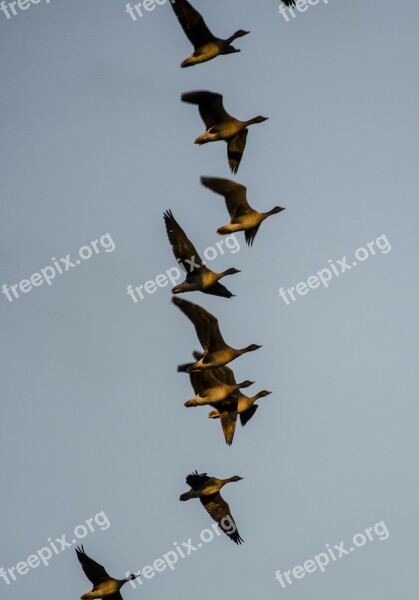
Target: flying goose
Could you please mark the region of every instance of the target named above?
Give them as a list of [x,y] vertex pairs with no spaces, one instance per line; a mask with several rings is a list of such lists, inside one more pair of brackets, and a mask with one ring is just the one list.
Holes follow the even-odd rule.
[[286,209],[277,205],[268,212],[261,213],[253,209],[249,204],[247,198],[247,187],[227,179],[211,177],[201,177],[201,184],[218,194],[224,196],[227,209],[230,215],[230,224],[221,227],[216,231],[221,235],[229,234],[239,231],[244,231],[246,243],[250,246],[252,245],[261,223],[270,216]]
[[[255,403],[258,399],[266,396],[272,393],[271,391],[263,390],[251,398],[239,392],[237,394],[237,412],[240,418],[241,424],[243,426],[252,418],[256,411],[259,406]],[[214,419],[223,418],[220,412],[216,407],[215,410],[211,411],[208,415],[209,418]]]
[[83,546],[76,548],[77,557],[85,574],[93,585],[92,590],[82,595],[80,600],[91,600],[99,598],[106,598],[109,600],[122,600],[120,590],[125,583],[140,576],[140,574],[132,574],[125,578],[120,580],[110,577],[102,565],[99,564],[86,554]]
[[237,173],[245,147],[248,132],[247,127],[252,124],[259,123],[266,121],[268,117],[258,116],[247,121],[240,121],[229,115],[225,110],[223,104],[223,95],[206,91],[192,91],[181,95],[182,101],[192,104],[198,105],[200,114],[205,124],[207,131],[195,140],[195,144],[201,145],[209,142],[213,142],[223,140],[227,142],[227,155],[230,168],[233,173]]
[[197,64],[211,60],[219,55],[223,55],[240,52],[240,50],[230,45],[237,38],[242,37],[250,33],[250,31],[238,30],[226,40],[215,37],[207,27],[200,13],[186,0],[171,0],[171,4],[175,14],[185,34],[194,47],[194,53],[181,63],[182,68],[193,66]]
[[196,471],[186,477],[186,483],[190,486],[190,490],[182,494],[179,499],[185,501],[195,498],[199,498],[203,506],[220,527],[225,534],[237,544],[241,544],[243,540],[238,533],[236,524],[231,514],[228,503],[221,497],[220,490],[226,483],[241,481],[243,477],[235,476],[225,479],[218,479],[214,477],[208,477],[206,473],[198,474]]
[[194,246],[186,235],[184,231],[176,221],[171,211],[165,211],[164,217],[167,233],[175,258],[187,273],[185,281],[180,284],[173,287],[172,293],[176,294],[184,292],[199,291],[209,294],[230,298],[234,296],[226,287],[219,283],[219,279],[227,275],[239,273],[240,271],[234,268],[227,269],[221,273],[216,273],[206,267],[197,252]]
[[262,347],[260,345],[252,344],[242,349],[235,349],[226,344],[222,336],[219,328],[218,321],[213,315],[200,306],[177,297],[173,297],[172,301],[191,321],[194,326],[199,340],[204,350],[203,357],[186,368],[189,373],[196,371],[223,366],[247,352],[254,351]]

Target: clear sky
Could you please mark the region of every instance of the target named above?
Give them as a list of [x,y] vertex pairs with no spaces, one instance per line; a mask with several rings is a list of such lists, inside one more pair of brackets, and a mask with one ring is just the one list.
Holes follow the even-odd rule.
[[[64,534],[71,544],[74,528],[103,511],[111,524],[84,537],[85,550],[117,577],[150,564],[181,542],[195,542],[212,521],[197,501],[179,503],[187,474],[196,469],[219,477],[244,476],[223,490],[245,543],[240,548],[221,535],[135,589],[125,585],[123,600],[177,598],[234,598],[354,600],[408,598],[416,587],[418,485],[417,481],[418,211],[417,41],[418,3],[411,0],[331,0],[309,7],[288,22],[278,13],[278,0],[193,0],[212,30],[222,38],[241,28],[252,32],[235,43],[243,51],[188,70],[178,66],[192,51],[167,1],[133,22],[122,0],[44,0],[14,14],[0,13],[2,170],[1,189],[1,286],[22,285],[18,298],[0,295],[2,321],[1,524],[0,567],[11,568]],[[224,94],[226,109],[243,120],[262,114],[270,120],[250,128],[247,147],[236,180],[247,186],[251,205],[265,211],[278,204],[287,208],[264,223],[250,250],[239,233],[240,251],[222,254],[211,264],[217,272],[232,266],[242,271],[224,281],[236,297],[230,300],[195,293],[183,296],[217,314],[226,341],[237,348],[256,342],[264,347],[233,362],[236,378],[257,381],[249,391],[273,390],[244,429],[238,424],[232,448],[225,446],[219,423],[208,420],[206,408],[186,409],[182,404],[193,395],[187,377],[175,371],[199,346],[193,327],[170,301],[170,287],[159,288],[136,303],[127,295],[127,285],[141,286],[175,264],[161,216],[169,208],[201,251],[221,240],[215,230],[229,221],[223,200],[200,185],[200,175],[230,177],[224,143],[196,147],[192,141],[205,130],[195,107],[180,102],[181,92],[204,88]],[[0,576],[0,598],[59,598],[73,600],[91,588],[69,547],[10,583]],[[389,538],[367,540],[364,546],[283,588],[274,573],[288,571],[343,541],[349,548],[353,536],[384,520]],[[358,248],[358,266],[332,277],[327,287],[307,288],[287,305],[278,292],[302,282],[346,256],[350,266]],[[54,262],[64,271],[49,282],[20,283]],[[97,253],[84,249],[78,266],[70,267],[64,257],[75,263],[79,249],[96,240]],[[383,250],[368,254],[367,244],[380,238]]]

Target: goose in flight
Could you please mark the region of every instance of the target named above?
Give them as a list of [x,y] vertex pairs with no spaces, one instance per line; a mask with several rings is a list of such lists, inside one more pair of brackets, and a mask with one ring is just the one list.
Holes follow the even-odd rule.
[[[266,396],[272,393],[271,391],[263,390],[251,398],[239,392],[237,394],[237,412],[240,418],[241,424],[243,426],[252,418],[256,411],[259,406],[255,403],[258,399]],[[208,418],[214,419],[223,418],[218,408],[216,408],[208,414]]]
[[194,50],[193,54],[186,59],[181,64],[182,68],[188,67],[211,60],[217,56],[240,52],[240,50],[231,45],[234,40],[250,33],[249,31],[239,30],[225,40],[215,37],[208,28],[200,13],[186,0],[171,0],[171,4],[174,12],[185,34],[193,46]]
[[189,373],[217,367],[223,366],[242,355],[248,352],[261,348],[261,346],[256,344],[252,344],[242,349],[235,349],[226,344],[222,336],[219,328],[218,321],[213,315],[200,306],[177,297],[173,297],[172,302],[190,319],[194,326],[199,340],[204,350],[202,358],[186,368]]
[[233,482],[238,482],[244,478],[236,476],[225,479],[220,479],[213,477],[208,477],[207,473],[198,474],[196,471],[186,477],[186,483],[190,486],[190,490],[182,494],[179,499],[185,501],[195,498],[199,498],[205,509],[216,522],[224,533],[237,544],[244,543],[238,532],[236,524],[231,514],[228,503],[223,499],[220,493],[221,488],[228,483]]
[[256,123],[261,123],[267,120],[267,117],[259,116],[247,121],[241,121],[229,115],[225,110],[223,104],[223,95],[206,91],[192,91],[181,95],[182,101],[192,104],[198,105],[201,118],[204,122],[207,129],[205,133],[201,135],[195,140],[195,144],[201,145],[207,143],[222,140],[227,141],[227,153],[230,170],[235,174],[238,170],[246,144],[247,136],[248,132],[247,127]]
[[227,179],[211,177],[201,177],[201,184],[218,194],[224,196],[227,209],[230,215],[230,224],[221,227],[216,231],[221,235],[229,234],[239,231],[244,231],[246,243],[251,246],[262,222],[270,216],[286,209],[277,205],[268,212],[261,213],[253,209],[249,204],[247,198],[247,187]]
[[219,279],[227,275],[239,273],[240,271],[234,268],[227,269],[221,273],[216,273],[206,267],[197,252],[194,246],[186,235],[184,231],[176,221],[171,211],[165,211],[164,217],[167,233],[175,258],[187,273],[185,281],[173,287],[172,293],[176,294],[184,292],[199,291],[209,294],[229,298],[235,296],[226,287],[219,283]]
[[115,579],[109,576],[104,567],[88,556],[85,552],[83,546],[76,548],[77,557],[85,574],[93,585],[92,590],[81,596],[81,600],[91,600],[101,598],[109,600],[122,600],[120,590],[126,582],[136,579],[141,574],[132,574],[124,579]]
[[[194,406],[204,404],[209,404],[216,409],[212,412],[218,415],[211,418],[219,418],[226,443],[231,446],[234,436],[238,411],[238,401],[242,394],[239,391],[239,386],[237,385],[233,371],[228,366],[224,366],[213,369],[207,369],[203,371],[190,373],[190,382],[196,394],[202,397],[206,389],[211,386],[223,385],[223,390],[229,387],[232,391],[227,397],[220,401],[216,402],[198,402],[195,404],[192,400],[190,406]],[[186,372],[191,363],[189,363],[178,367],[178,371]],[[194,352],[193,354],[196,360],[202,359],[202,353]],[[240,387],[244,387],[242,383]]]

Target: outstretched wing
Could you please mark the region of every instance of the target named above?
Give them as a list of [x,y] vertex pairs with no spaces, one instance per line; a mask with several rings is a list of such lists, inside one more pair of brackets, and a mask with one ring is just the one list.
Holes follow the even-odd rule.
[[211,177],[201,177],[201,184],[218,194],[224,196],[226,205],[231,218],[233,219],[249,212],[252,210],[247,200],[247,188],[244,186],[233,181],[227,179]]
[[248,132],[248,129],[243,129],[240,133],[230,139],[228,142],[227,150],[229,166],[233,174],[236,174],[239,168],[240,163],[245,149]]
[[193,91],[182,94],[181,99],[185,102],[198,105],[201,117],[208,129],[215,125],[222,123],[233,118],[225,111],[223,104],[223,96],[220,94],[207,91]]
[[86,554],[83,546],[79,547],[76,547],[76,551],[77,557],[87,578],[90,580],[93,585],[97,585],[104,581],[108,580],[110,578],[104,567],[95,561]]
[[226,411],[223,406],[217,407],[220,413],[220,420],[225,440],[228,445],[231,445],[233,441],[237,419],[237,398],[234,403],[234,399]]
[[225,286],[218,282],[216,282],[209,287],[201,290],[204,293],[217,296],[220,297],[231,298],[235,296],[235,294],[232,294]]
[[240,414],[240,419],[242,427],[243,426],[252,418],[256,411],[258,407],[258,405],[254,404],[248,409]]
[[204,507],[210,515],[217,523],[222,531],[237,544],[241,544],[243,540],[238,533],[236,524],[230,512],[229,504],[221,497],[220,493],[218,493],[213,495],[205,497],[206,496],[201,497],[200,500]]
[[195,247],[175,219],[171,211],[169,210],[164,213],[164,219],[167,233],[172,249],[174,255],[178,262],[183,268],[188,275],[198,270],[202,265],[202,261],[197,252]]
[[201,307],[191,302],[178,298],[172,298],[172,302],[190,319],[194,326],[199,340],[203,348],[208,352],[212,352],[225,347],[226,345],[219,328],[218,321],[213,315]]
[[194,47],[196,51],[202,46],[210,42],[215,38],[206,25],[202,16],[187,0],[170,0],[172,7],[185,34]]
[[207,475],[207,473],[198,474],[197,470],[191,474],[189,474],[186,478],[186,482],[191,488],[195,490],[199,489],[210,479]]
[[254,239],[259,229],[260,225],[257,226],[251,229],[249,229],[244,232],[245,234],[245,240],[248,246],[252,246],[253,244]]

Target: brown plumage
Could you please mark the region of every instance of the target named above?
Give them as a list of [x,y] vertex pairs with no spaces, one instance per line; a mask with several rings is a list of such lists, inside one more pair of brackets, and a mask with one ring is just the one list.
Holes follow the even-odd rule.
[[194,47],[194,53],[181,63],[182,68],[193,66],[210,60],[218,56],[240,52],[241,51],[230,44],[235,40],[240,37],[247,35],[249,31],[239,30],[227,39],[223,39],[215,37],[208,28],[201,14],[186,0],[171,0],[171,5],[176,16],[186,36]]
[[207,129],[205,133],[199,136],[194,142],[200,145],[221,140],[227,141],[227,152],[229,165],[232,172],[237,173],[245,149],[248,132],[247,127],[253,124],[266,121],[267,117],[259,116],[246,121],[241,121],[233,117],[226,112],[223,105],[223,95],[206,91],[195,91],[184,93],[181,98],[183,102],[198,105],[201,118],[204,122]]
[[190,486],[190,490],[182,494],[179,499],[185,501],[195,498],[199,498],[205,509],[216,522],[224,533],[237,544],[243,543],[243,540],[239,534],[228,504],[222,497],[220,493],[221,488],[228,483],[242,480],[243,478],[238,476],[234,476],[226,479],[219,479],[214,477],[210,477],[205,473],[200,474],[196,471],[186,477],[186,483]]

